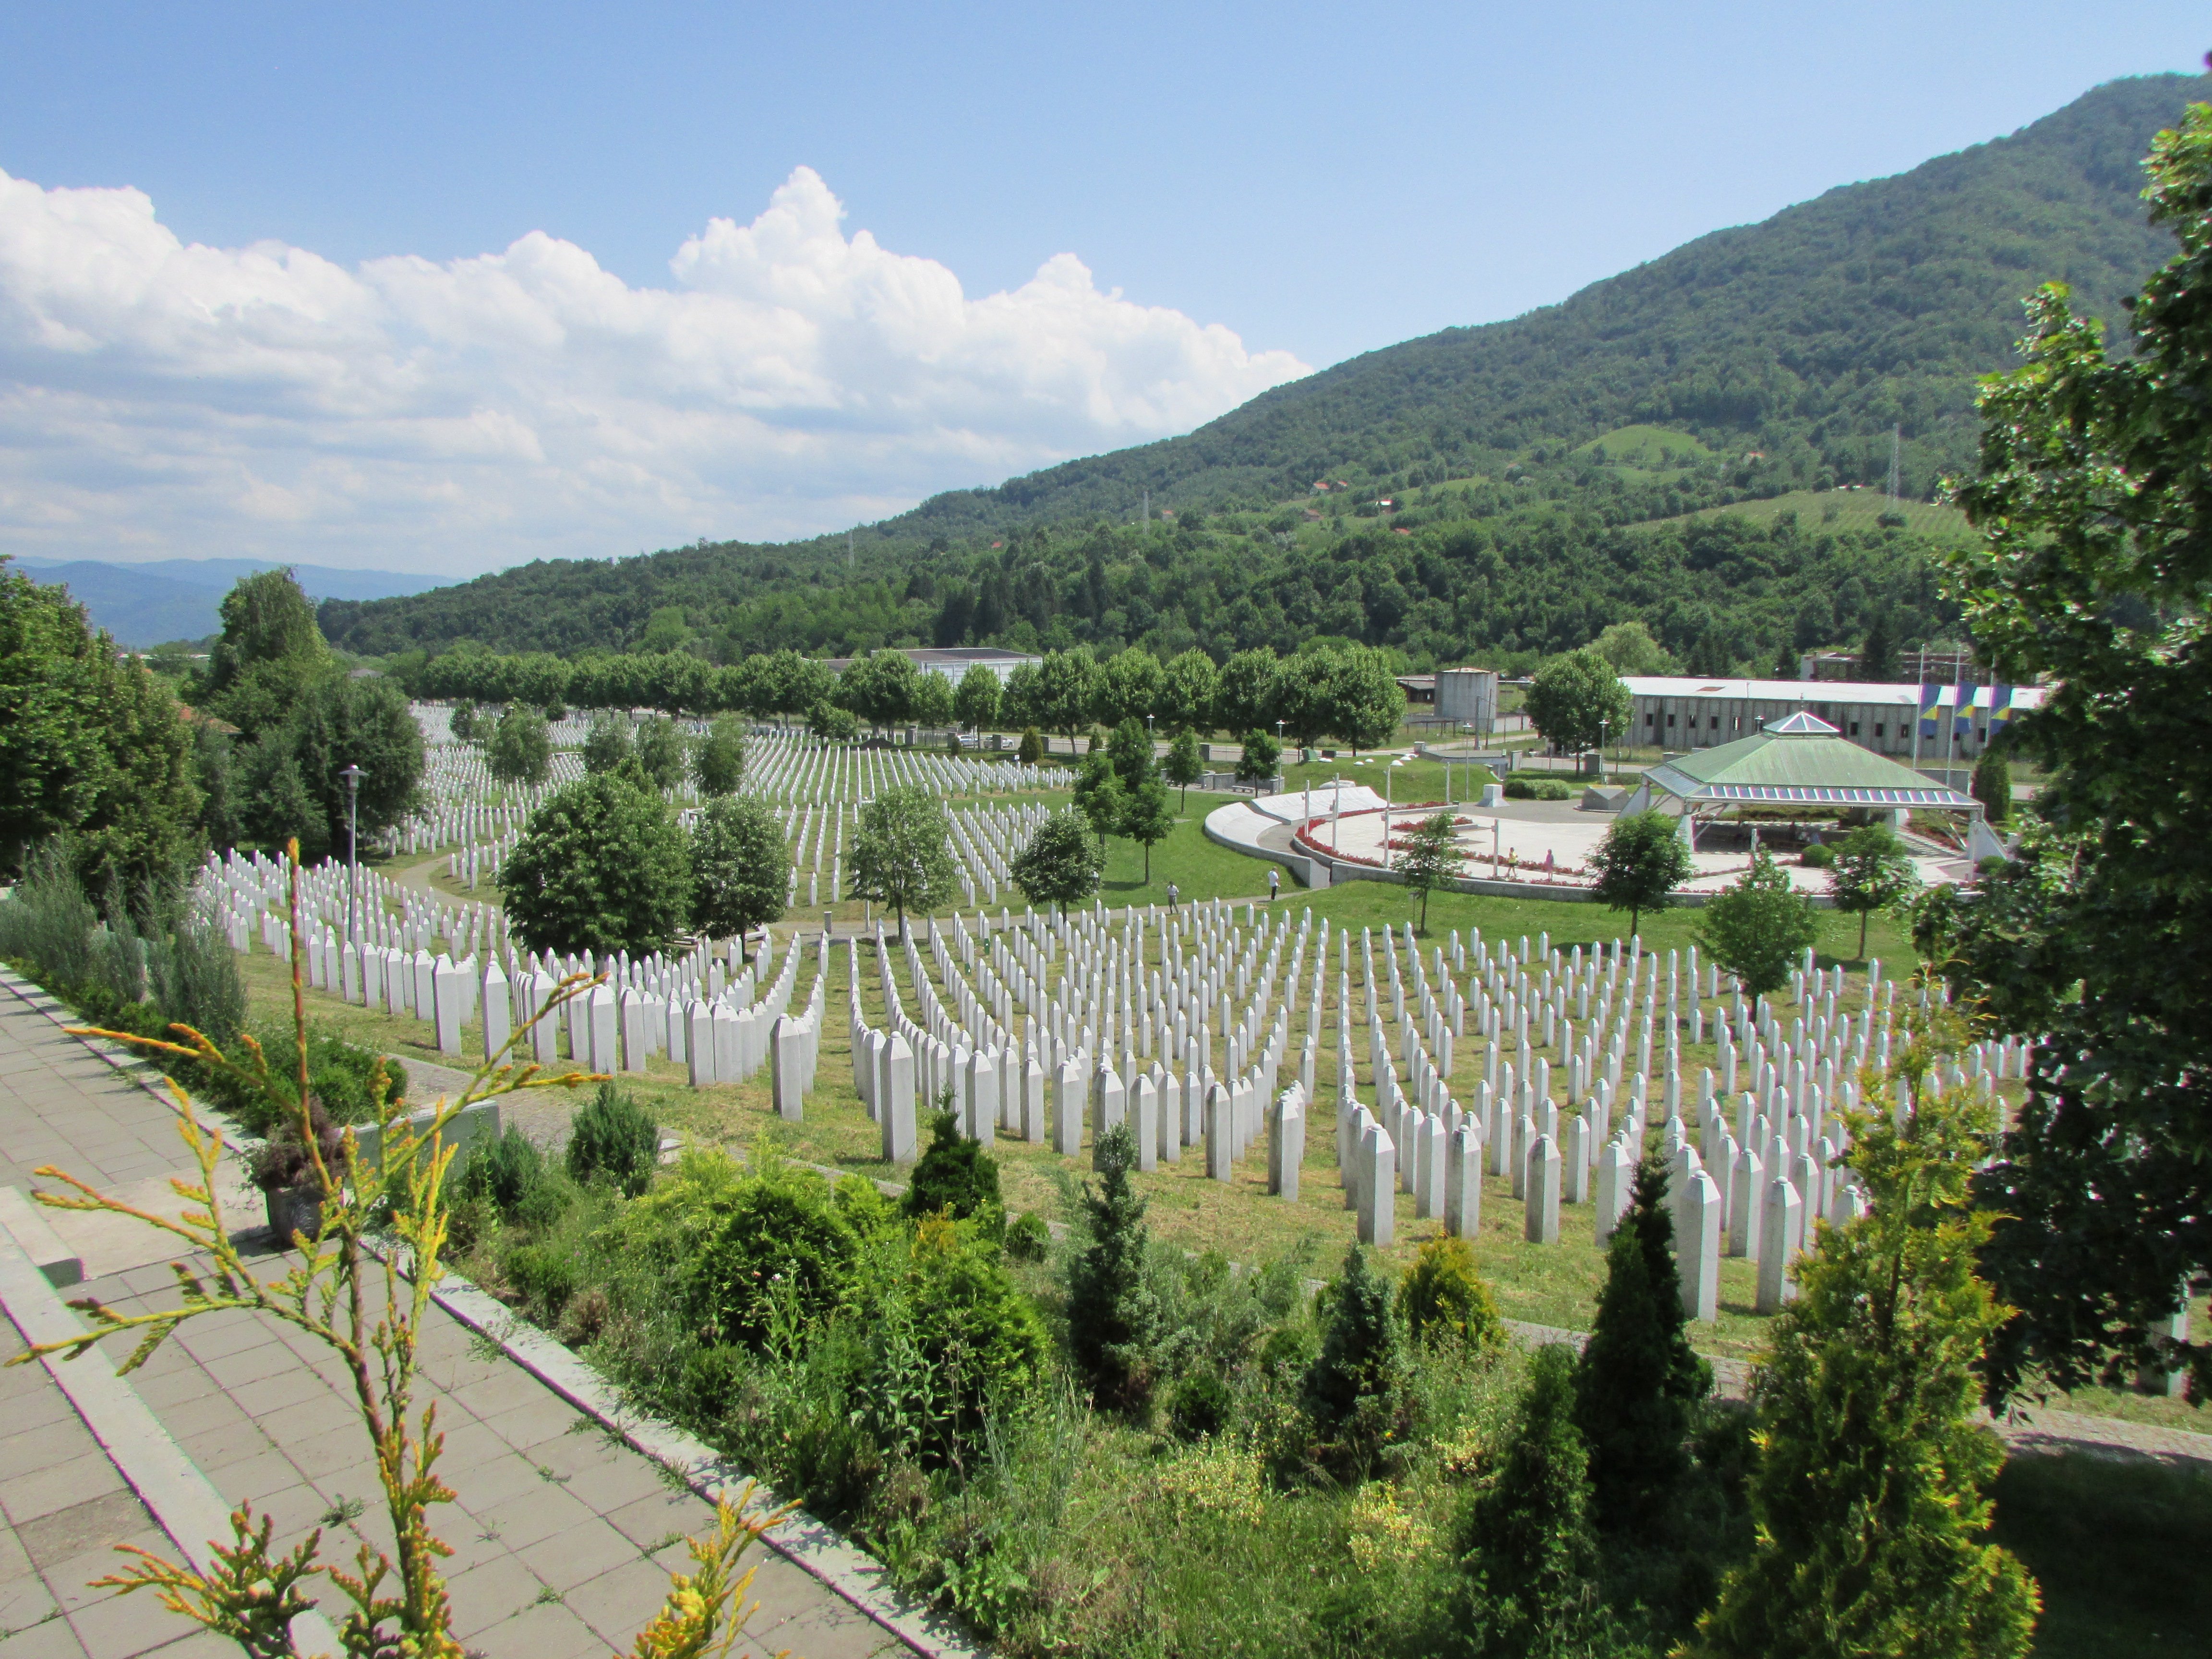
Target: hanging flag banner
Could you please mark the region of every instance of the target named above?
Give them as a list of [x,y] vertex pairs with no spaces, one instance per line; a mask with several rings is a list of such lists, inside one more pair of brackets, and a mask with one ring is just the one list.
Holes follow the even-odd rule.
[[2014,712],[2013,702],[2015,688],[2007,684],[1993,684],[1991,688],[1990,712],[1990,718],[1992,725],[2009,724]]
[[1938,735],[1936,712],[1946,688],[1936,684],[1923,684],[1919,689],[1920,735],[1924,740],[1934,740]]

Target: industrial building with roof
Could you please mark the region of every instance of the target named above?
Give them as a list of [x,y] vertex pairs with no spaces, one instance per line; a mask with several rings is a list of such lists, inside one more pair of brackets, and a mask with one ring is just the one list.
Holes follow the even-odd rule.
[[[898,647],[919,669],[943,676],[957,684],[971,667],[981,665],[992,671],[1004,684],[1017,666],[1040,664],[1040,656],[994,647]],[[852,658],[826,659],[826,665],[833,673],[842,674]]]
[[1923,687],[1908,684],[1626,676],[1621,679],[1634,702],[1629,743],[1672,751],[1687,751],[1735,743],[1795,713],[1809,713],[1845,739],[1877,754],[1940,762],[1946,757],[1971,761],[1984,751],[1994,730],[2013,712],[2040,707],[2045,693],[2040,687],[1932,686],[1935,732],[1915,732],[1923,708]]

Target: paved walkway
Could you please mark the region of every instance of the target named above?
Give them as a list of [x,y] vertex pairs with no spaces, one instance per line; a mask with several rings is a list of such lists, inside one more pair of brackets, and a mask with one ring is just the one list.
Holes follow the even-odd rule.
[[[671,1571],[689,1563],[681,1540],[712,1528],[712,1508],[440,1310],[423,1329],[421,1405],[435,1404],[447,1444],[441,1470],[460,1499],[432,1513],[434,1530],[456,1550],[446,1566],[463,1644],[489,1659],[561,1659],[629,1646],[632,1633],[659,1607]],[[130,1381],[168,1437],[230,1505],[248,1499],[275,1519],[280,1540],[321,1525],[324,1559],[347,1562],[357,1540],[390,1547],[371,1460],[341,1368],[325,1348],[278,1322],[239,1312],[191,1322]],[[43,1367],[0,1371],[0,1659],[120,1659],[146,1652],[231,1652],[141,1593],[121,1601],[83,1587],[113,1565],[112,1544],[129,1540],[175,1553],[134,1491],[125,1453],[108,1450]],[[47,1163],[149,1198],[186,1164],[171,1109],[13,993],[0,988],[0,1182],[28,1188],[31,1168]],[[739,1654],[790,1651],[820,1659],[908,1651],[878,1626],[794,1564],[757,1547],[752,1596],[760,1603]],[[173,1304],[173,1277],[147,1229],[42,1212],[86,1260],[87,1290],[122,1310]],[[0,1358],[22,1349],[24,1315],[12,1305],[0,1328]]]

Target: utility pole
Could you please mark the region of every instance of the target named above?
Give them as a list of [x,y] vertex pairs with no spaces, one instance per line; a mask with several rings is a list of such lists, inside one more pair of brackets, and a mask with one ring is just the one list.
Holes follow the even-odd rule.
[[1887,479],[1887,495],[1893,506],[1901,500],[1901,425],[1893,424],[1893,445]]
[[357,764],[350,763],[339,774],[345,781],[349,793],[349,890],[348,921],[349,936],[356,926],[356,916],[358,908],[357,795],[359,781],[367,774]]
[[1142,492],[1142,507],[1140,515],[1141,521],[1149,524],[1149,489],[1146,486]]

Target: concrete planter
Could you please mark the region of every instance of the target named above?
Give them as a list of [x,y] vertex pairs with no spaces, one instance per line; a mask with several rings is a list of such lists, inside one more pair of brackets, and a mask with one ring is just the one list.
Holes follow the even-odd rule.
[[279,1242],[289,1243],[296,1232],[313,1239],[319,1229],[322,1212],[322,1193],[318,1186],[284,1189],[264,1189],[264,1197],[268,1225]]

